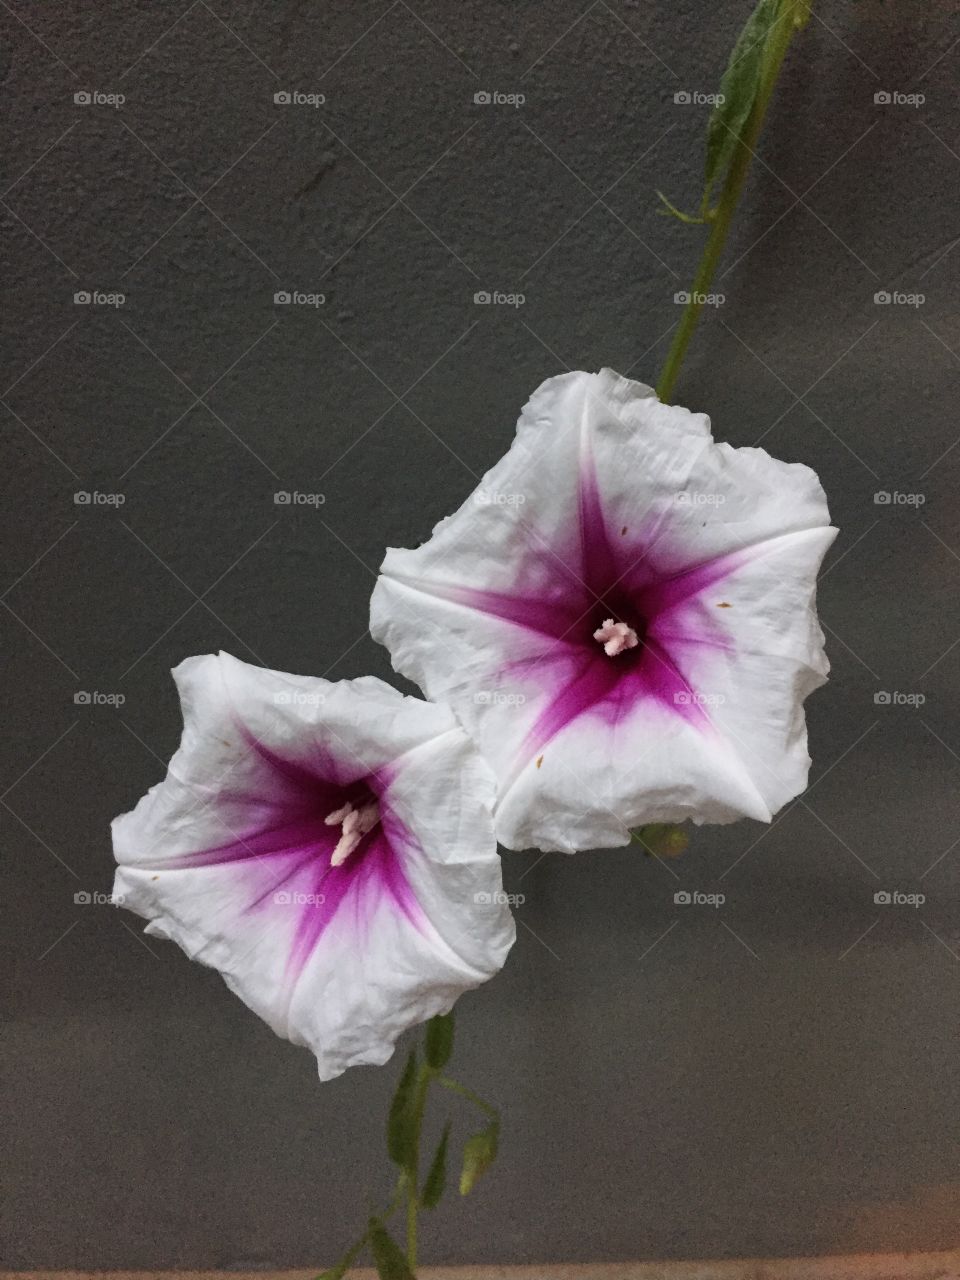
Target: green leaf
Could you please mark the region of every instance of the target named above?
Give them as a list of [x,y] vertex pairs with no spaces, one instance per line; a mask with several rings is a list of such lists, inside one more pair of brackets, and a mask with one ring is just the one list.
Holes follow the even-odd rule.
[[443,1131],[440,1141],[426,1177],[421,1197],[421,1203],[424,1208],[433,1209],[439,1204],[445,1189],[446,1179],[446,1162],[450,1125],[448,1121]]
[[382,1222],[376,1218],[371,1218],[368,1236],[380,1280],[416,1280],[403,1252],[387,1231]]
[[348,1270],[368,1240],[368,1233],[365,1233],[350,1249],[336,1265],[322,1273],[316,1280],[342,1280]]
[[705,170],[705,185],[701,211],[706,213],[714,184],[723,177],[730,163],[754,105],[761,85],[765,46],[771,30],[778,18],[782,0],[759,0],[743,28],[734,47],[720,85],[721,100],[715,105],[708,122]]
[[499,1121],[495,1119],[486,1129],[471,1136],[465,1144],[459,1190],[461,1195],[467,1195],[494,1161],[498,1151]]
[[689,844],[689,835],[683,828],[673,824],[655,823],[643,826],[631,832],[633,839],[639,843],[647,854],[659,857],[676,857],[683,853]]
[[425,1043],[425,1055],[428,1065],[435,1070],[441,1070],[447,1063],[452,1053],[454,1034],[454,1018],[452,1013],[433,1017],[427,1024]]
[[415,1131],[414,1100],[417,1072],[417,1055],[415,1047],[410,1053],[390,1106],[387,1128],[387,1145],[390,1158],[402,1168],[411,1168],[415,1155]]

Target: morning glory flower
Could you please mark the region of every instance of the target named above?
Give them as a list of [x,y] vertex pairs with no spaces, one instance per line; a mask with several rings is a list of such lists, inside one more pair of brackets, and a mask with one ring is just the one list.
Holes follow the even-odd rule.
[[429,698],[449,704],[498,776],[497,834],[506,847],[572,850],[628,844],[630,828],[655,822],[729,822],[746,815],[764,821],[805,787],[810,765],[802,703],[829,671],[815,609],[815,576],[834,535],[821,485],[809,467],[777,461],[763,450],[713,443],[708,417],[659,402],[651,388],[608,371],[557,376],[543,383],[524,408],[513,445],[461,508],[438,525],[429,541],[416,550],[389,549],[372,599],[371,632],[389,648],[396,669],[417,682]]
[[374,677],[335,683],[255,668],[222,653],[189,658],[173,671],[182,702],[185,732],[164,780],[113,825],[117,899],[150,921],[146,933],[174,940],[191,957],[219,970],[230,987],[281,1036],[315,1051],[322,1080],[332,1078],[353,1064],[386,1062],[401,1031],[450,1008],[459,994],[499,971],[516,934],[503,888],[492,822],[495,780],[448,709],[402,695]]

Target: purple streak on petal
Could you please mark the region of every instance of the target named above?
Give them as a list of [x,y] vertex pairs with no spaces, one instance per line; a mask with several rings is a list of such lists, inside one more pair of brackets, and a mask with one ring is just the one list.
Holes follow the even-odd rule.
[[643,671],[645,694],[689,723],[702,730],[710,730],[713,726],[689,681],[678,666],[674,656],[653,637],[649,635],[645,648]]
[[607,658],[598,648],[598,657],[589,657],[574,676],[556,693],[528,731],[518,754],[522,763],[541,750],[560,732],[584,714],[599,714],[610,724],[615,724],[642,701],[653,701],[700,729],[707,730],[713,728],[694,690],[672,655],[653,636],[649,636],[635,660],[632,653],[621,655],[625,660]]
[[338,867],[315,865],[311,870],[308,893],[323,901],[303,904],[287,963],[287,978],[295,983],[327,928],[340,911],[352,910],[354,925],[361,943],[367,935],[378,906],[385,901],[392,903],[416,929],[423,929],[427,920],[406,877],[392,839],[382,825],[368,833],[346,861]]
[[747,558],[744,552],[733,552],[716,557],[654,581],[637,593],[638,605],[650,620],[658,617],[718,583],[741,567]]
[[381,798],[381,842],[390,855],[383,868],[383,882],[393,900],[412,925],[420,929],[425,927],[427,918],[404,872],[404,859],[423,855],[423,849],[415,835],[402,821],[385,799]]
[[[513,594],[437,583],[415,585],[418,589],[506,620],[555,640],[541,653],[504,662],[498,674],[541,681],[547,691],[546,703],[526,733],[516,763],[521,767],[569,724],[587,714],[602,716],[614,724],[640,703],[653,703],[708,733],[713,726],[677,655],[709,649],[726,654],[733,650],[728,630],[697,597],[737,570],[749,555],[749,550],[734,551],[694,565],[671,533],[671,505],[637,511],[629,528],[611,528],[605,515],[594,461],[586,440],[581,451],[578,490],[578,543],[566,544],[561,536],[554,564],[549,566],[550,593],[516,584]],[[592,636],[607,616],[628,623],[642,639],[636,650],[607,658]],[[580,574],[577,580],[562,558],[578,559]],[[558,583],[564,597],[551,593]]]
[[417,584],[417,591],[497,617],[521,627],[553,637],[561,635],[575,623],[584,606],[570,599],[570,588],[564,585],[562,598],[551,599],[543,595],[530,595],[526,596],[431,581]]
[[598,658],[588,657],[578,667],[577,674],[556,693],[526,734],[519,752],[525,763],[527,756],[540,750],[558,733],[575,719],[607,697],[617,684],[619,674],[613,661],[606,659],[598,647]]
[[[294,923],[285,975],[294,984],[330,923],[342,912],[352,911],[360,945],[380,902],[390,902],[419,930],[428,923],[404,871],[404,860],[420,850],[415,836],[391,810],[386,796],[390,783],[402,767],[402,761],[388,762],[363,778],[344,781],[345,770],[329,751],[316,747],[310,761],[282,756],[262,742],[238,718],[237,727],[256,754],[268,767],[276,789],[271,792],[270,778],[263,779],[257,796],[248,789],[219,792],[245,807],[244,829],[232,833],[223,843],[163,861],[165,871],[234,865],[250,886],[246,912],[268,911]],[[381,819],[339,867],[331,867],[331,856],[340,836],[340,826],[326,824],[325,818],[349,800],[356,808],[375,799],[380,805]],[[277,809],[288,815],[286,821],[277,822]]]
[[578,492],[580,546],[583,577],[588,584],[591,594],[602,597],[620,578],[622,567],[618,567],[618,556],[611,544],[601,504],[597,479],[592,457],[586,445],[581,455]]
[[287,863],[265,888],[260,887],[256,897],[249,902],[246,908],[247,913],[254,913],[258,908],[279,905],[276,896],[285,884],[296,881],[296,877],[306,868],[318,865],[317,849],[308,847],[305,853],[301,850],[289,850]]
[[[579,530],[583,572],[589,595],[588,616],[577,618],[571,640],[581,646],[583,658],[557,688],[556,673],[548,669],[555,658],[570,659],[569,644],[526,666],[528,675],[542,662],[545,682],[552,687],[549,701],[526,734],[517,761],[522,764],[577,718],[589,713],[602,715],[608,722],[617,723],[638,701],[651,700],[705,729],[710,723],[689,684],[656,628],[656,619],[728,572],[728,566],[719,564],[684,571],[661,583],[648,550],[638,550],[636,540],[627,543],[611,538],[604,515],[592,457],[583,453],[579,482]],[[594,623],[600,623],[599,610],[638,628],[643,638],[638,651],[607,658],[593,637]],[[678,639],[681,644],[702,641],[713,646],[723,642],[719,636],[695,631]],[[642,545],[648,549],[654,546],[653,529],[659,530],[663,519],[651,523],[648,515]],[[504,670],[524,671],[525,662],[507,664]],[[626,584],[639,578],[642,586],[633,590]]]
[[238,717],[237,727],[251,749],[281,777],[296,787],[316,793],[326,788],[332,797],[346,780],[342,767],[329,751],[315,744],[314,749],[315,755],[312,761],[296,760],[279,755],[254,735]]
[[506,620],[516,625],[554,638],[562,635],[574,625],[581,611],[568,601],[555,601],[540,597],[525,597],[496,592],[464,589],[462,602],[473,608]]
[[167,859],[162,864],[164,868],[179,869],[223,865],[310,851],[330,857],[339,833],[338,828],[326,826],[315,809],[312,816],[300,818],[283,825],[251,830],[246,834],[238,834],[231,840],[221,845]]
[[579,671],[586,657],[580,636],[572,634],[564,640],[558,639],[538,653],[505,662],[490,675],[497,688],[524,687],[524,681],[532,680],[550,694],[555,692],[558,685],[568,681],[571,667]]
[[[549,539],[540,534],[532,523],[517,515],[517,526],[524,533],[531,552],[531,561],[542,577],[549,582],[553,599],[561,603],[566,602],[590,595],[583,578],[579,544],[575,541],[569,545],[564,545],[563,539],[555,536]],[[520,594],[526,597],[532,593],[525,588]],[[571,562],[578,566],[573,568]]]

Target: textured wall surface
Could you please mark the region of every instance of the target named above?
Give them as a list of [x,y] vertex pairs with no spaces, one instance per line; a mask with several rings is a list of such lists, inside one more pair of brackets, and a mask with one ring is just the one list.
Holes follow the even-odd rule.
[[[705,108],[674,103],[676,90],[714,90],[746,3],[488,0],[273,0],[10,0],[0,5],[5,269],[3,319],[3,643],[7,728],[2,778],[5,1179],[2,1263],[16,1267],[294,1266],[330,1261],[382,1176],[381,1120],[396,1068],[356,1070],[321,1089],[309,1054],[279,1041],[207,971],[141,933],[137,918],[73,896],[110,889],[109,820],[160,778],[181,726],[168,668],[188,654],[220,648],[285,671],[391,677],[388,657],[365,633],[369,592],[385,545],[415,546],[505,449],[524,399],[549,374],[605,364],[653,381],[699,253],[700,233],[656,214],[655,187],[686,207],[697,199]],[[629,852],[505,857],[506,888],[524,895],[518,941],[503,975],[460,1003],[458,1070],[506,1112],[500,1167],[472,1200],[428,1222],[425,1260],[492,1262],[782,1254],[844,1248],[945,1246],[959,1219],[960,737],[956,714],[960,658],[960,424],[958,19],[947,4],[824,1],[791,54],[718,283],[727,301],[704,317],[676,396],[712,416],[717,436],[811,464],[823,477],[840,530],[819,593],[834,677],[809,703],[813,789],[767,829],[751,822],[700,833],[682,862],[665,866]],[[678,887],[726,893],[720,911],[675,906]],[[279,489],[325,494],[322,508],[274,505]],[[523,292],[523,307],[473,305],[475,291]],[[925,894],[920,909],[874,905],[881,890]],[[278,290],[326,294],[323,307],[274,305]],[[474,104],[478,89],[526,96],[522,106]],[[274,103],[280,91],[326,95],[324,106]],[[925,296],[921,305],[874,303],[878,290]],[[78,691],[124,695],[123,705],[74,702]],[[80,291],[125,295],[123,304],[73,302]],[[877,91],[924,95],[924,103],[874,103]],[[78,490],[125,499],[75,504]],[[912,498],[876,504],[877,490]]]

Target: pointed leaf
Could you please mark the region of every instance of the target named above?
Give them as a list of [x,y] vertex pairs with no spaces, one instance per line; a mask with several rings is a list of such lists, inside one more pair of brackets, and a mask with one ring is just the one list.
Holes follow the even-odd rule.
[[460,1182],[460,1194],[465,1195],[470,1192],[496,1158],[498,1147],[499,1121],[495,1120],[485,1129],[471,1136],[465,1144]]
[[412,1049],[390,1105],[387,1128],[387,1145],[390,1158],[402,1168],[410,1168],[415,1154],[415,1143],[413,1106],[417,1071],[417,1058],[416,1049]]
[[425,1056],[429,1066],[436,1070],[441,1070],[447,1063],[452,1053],[454,1033],[454,1018],[452,1013],[433,1017],[427,1024],[425,1043]]
[[370,1219],[369,1240],[380,1280],[415,1280],[404,1253],[389,1234],[381,1221],[375,1217]]
[[766,41],[778,16],[781,0],[759,0],[738,37],[720,84],[721,99],[714,107],[707,126],[707,137],[703,210],[707,209],[714,184],[725,174],[754,105],[760,88]]
[[424,1208],[433,1209],[439,1204],[445,1189],[446,1181],[446,1161],[450,1126],[449,1121],[445,1127],[425,1181],[421,1197],[421,1203]]

